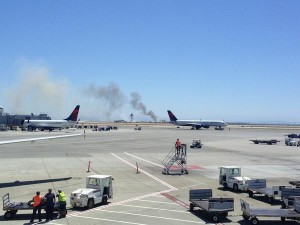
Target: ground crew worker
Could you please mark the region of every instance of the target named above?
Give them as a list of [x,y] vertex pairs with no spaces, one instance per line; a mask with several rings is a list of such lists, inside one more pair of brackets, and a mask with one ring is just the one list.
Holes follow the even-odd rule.
[[58,194],[57,194],[59,205],[59,214],[57,218],[61,218],[66,216],[66,195],[60,190],[58,190]]
[[181,142],[179,140],[178,138],[175,144],[176,150],[177,150],[177,154],[178,156],[180,152]]
[[45,203],[46,209],[45,207],[46,213],[46,221],[44,222],[48,222],[49,220],[53,220],[53,214],[55,202],[55,196],[52,192],[52,189],[48,189],[48,193],[46,194],[44,198],[45,199]]
[[40,223],[42,221],[41,216],[42,199],[42,197],[40,196],[40,192],[38,190],[36,193],[36,196],[33,197],[33,213],[31,217],[30,223],[33,223],[34,221],[35,216],[37,211],[38,211],[38,218]]

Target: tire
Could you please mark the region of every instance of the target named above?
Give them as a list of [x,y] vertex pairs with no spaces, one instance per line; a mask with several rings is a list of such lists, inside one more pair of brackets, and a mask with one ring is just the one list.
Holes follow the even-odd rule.
[[218,222],[219,220],[220,219],[218,214],[213,214],[211,217],[212,221],[214,222]]
[[102,205],[106,205],[107,204],[107,200],[108,200],[106,196],[104,196],[102,200]]
[[285,217],[281,217],[281,221],[284,222],[285,222],[286,217],[285,219]]
[[233,185],[233,190],[234,192],[238,192],[239,190],[238,189],[238,185],[236,184]]
[[271,195],[269,198],[268,196],[268,202],[271,204],[273,204],[274,199]]
[[251,224],[255,225],[259,224],[259,220],[255,217],[251,219]]
[[87,207],[88,209],[93,208],[94,204],[94,200],[93,199],[89,199],[87,205]]
[[192,212],[194,210],[194,206],[193,203],[190,203],[190,211]]
[[228,188],[228,187],[227,183],[223,183],[223,187],[226,191]]
[[244,220],[248,221],[250,218],[250,216],[249,216],[243,212],[242,216],[244,219]]
[[7,219],[8,220],[12,218],[13,214],[11,211],[7,211],[7,213],[6,211],[4,215],[5,219]]

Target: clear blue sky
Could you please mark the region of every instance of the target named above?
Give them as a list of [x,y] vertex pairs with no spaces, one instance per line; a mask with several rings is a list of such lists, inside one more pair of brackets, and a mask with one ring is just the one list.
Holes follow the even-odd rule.
[[131,92],[137,92],[146,112],[151,110],[160,119],[168,119],[166,110],[170,108],[179,119],[223,119],[227,121],[244,121],[248,122],[269,121],[300,122],[299,88],[300,82],[300,0],[233,1],[171,0],[135,0],[41,1],[2,0],[0,4],[0,105],[9,113],[35,113],[46,112],[56,119],[66,116],[77,104],[81,104],[80,115],[81,119],[90,120],[111,120],[122,119],[129,120],[130,112],[135,115],[136,120],[150,120],[150,116],[143,116],[142,110],[134,109],[131,103]]

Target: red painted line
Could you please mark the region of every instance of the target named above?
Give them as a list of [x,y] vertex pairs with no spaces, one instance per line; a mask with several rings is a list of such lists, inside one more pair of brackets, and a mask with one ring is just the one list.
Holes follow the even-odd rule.
[[185,208],[189,209],[189,205],[181,201],[170,195],[166,193],[161,193],[161,195],[162,195],[174,202],[184,207]]

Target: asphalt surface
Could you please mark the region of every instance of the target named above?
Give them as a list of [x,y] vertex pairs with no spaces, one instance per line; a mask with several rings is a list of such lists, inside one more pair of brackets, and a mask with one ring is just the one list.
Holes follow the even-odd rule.
[[[114,179],[113,184],[114,195],[107,205],[103,206],[99,205],[89,210],[75,209],[69,208],[67,218],[57,219],[45,224],[62,225],[100,224],[104,225],[131,224],[142,225],[213,224],[202,211],[196,209],[192,214],[189,210],[189,189],[211,188],[215,197],[235,197],[235,210],[229,213],[228,217],[219,223],[226,224],[246,224],[241,215],[240,198],[247,200],[251,207],[270,208],[280,208],[279,199],[271,206],[264,197],[249,198],[247,193],[236,193],[223,189],[218,183],[218,166],[238,166],[242,168],[242,175],[254,178],[267,178],[267,186],[280,185],[287,185],[290,180],[300,180],[300,147],[290,147],[284,145],[285,134],[292,133],[300,133],[300,129],[274,127],[268,128],[247,128],[239,126],[227,128],[223,131],[217,131],[213,129],[195,130],[173,126],[158,126],[144,125],[140,131],[134,130],[134,126],[120,126],[118,130],[98,132],[86,129],[84,136],[84,130],[45,132],[32,132],[10,131],[0,133],[0,141],[53,136],[68,134],[83,134],[79,136],[0,145],[0,196],[9,193],[12,202],[26,202],[32,199],[36,191],[40,191],[42,195],[47,193],[48,188],[52,188],[54,192],[61,189],[69,196],[72,191],[85,186],[85,176],[95,174],[112,175]],[[204,145],[202,149],[193,149],[187,148],[187,164],[189,174],[178,174],[168,175],[162,174],[162,161],[172,149],[177,138],[189,146],[193,139],[200,139]],[[0,217],[0,224],[10,225],[29,224],[31,210],[18,211],[11,220],[7,220],[3,217],[4,211]],[[251,139],[277,139],[282,141],[275,145],[255,144],[249,141]],[[282,224],[279,218],[260,218],[260,224],[267,225],[277,225]],[[90,172],[87,172],[89,161],[91,162]],[[284,224],[295,224],[291,220]]]

